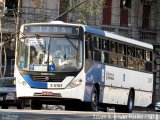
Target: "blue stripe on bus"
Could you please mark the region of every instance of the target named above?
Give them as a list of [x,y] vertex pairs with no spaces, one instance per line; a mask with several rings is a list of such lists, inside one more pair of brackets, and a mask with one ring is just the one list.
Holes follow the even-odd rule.
[[94,80],[94,83],[99,83],[104,84],[104,78],[105,80],[104,76],[105,78],[104,74],[105,75],[104,71],[105,69],[105,65],[97,64],[96,64],[92,65],[92,66],[86,73],[86,79],[89,84],[91,82],[92,84]]
[[29,75],[22,75],[22,76],[27,83],[28,83],[31,88],[42,88],[40,89],[44,88],[47,88],[47,83],[45,82],[37,82],[32,80]]
[[105,32],[102,30],[101,30],[94,28],[86,26],[84,26],[85,30],[85,32],[87,32],[101,36],[105,36]]
[[85,88],[84,101],[89,101],[87,102],[91,101],[91,95],[92,89],[96,82],[97,83],[99,84],[101,88],[100,87],[101,91],[100,98],[99,98],[101,102],[103,99],[103,88],[104,90],[103,86],[100,85],[105,85],[105,65],[97,64],[93,64],[90,68],[86,73],[86,84]]

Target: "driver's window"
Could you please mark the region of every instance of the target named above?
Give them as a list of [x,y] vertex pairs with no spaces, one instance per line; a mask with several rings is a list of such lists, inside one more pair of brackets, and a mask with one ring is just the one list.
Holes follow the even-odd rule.
[[30,46],[30,63],[33,64],[39,64],[38,59],[38,53],[35,48],[36,47]]
[[19,47],[20,48],[19,51],[19,57],[18,66],[21,68],[27,68],[28,66],[28,46],[25,44],[23,38],[20,43],[21,43]]

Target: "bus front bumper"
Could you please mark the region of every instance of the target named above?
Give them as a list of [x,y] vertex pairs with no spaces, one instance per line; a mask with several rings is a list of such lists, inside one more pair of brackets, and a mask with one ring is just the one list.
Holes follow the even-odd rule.
[[49,99],[51,100],[56,99],[54,100],[61,99],[77,99],[83,101],[84,95],[84,89],[81,88],[83,88],[82,85],[72,88],[68,89],[39,89],[33,88],[21,87],[19,86],[17,90],[17,96],[18,98],[31,99]]

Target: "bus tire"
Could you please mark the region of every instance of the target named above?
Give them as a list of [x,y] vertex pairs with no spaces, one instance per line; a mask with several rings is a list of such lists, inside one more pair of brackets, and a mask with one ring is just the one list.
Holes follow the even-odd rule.
[[127,106],[124,107],[126,107],[126,111],[124,112],[128,113],[132,113],[132,112],[134,108],[134,93],[131,91],[128,98]]
[[80,101],[70,101],[72,102],[67,102],[67,104],[65,104],[65,110],[67,110],[71,111],[69,110],[74,111],[81,111],[90,110],[86,108],[89,108],[88,104],[86,104]]
[[132,113],[134,106],[134,93],[131,91],[129,95],[127,105],[116,105],[115,108],[115,112],[129,113]]
[[69,103],[65,105],[65,110],[67,110],[72,111],[77,110],[78,107],[76,107],[74,101],[71,105],[70,101]]
[[24,109],[24,100],[20,100],[20,103],[17,104],[17,109]]
[[40,102],[35,100],[31,100],[31,109],[34,110],[41,110],[42,106],[42,102],[41,104]]
[[94,111],[98,111],[99,95],[99,94],[96,86],[94,86],[92,90],[91,97],[91,110]]
[[8,106],[4,104],[4,105],[1,106],[2,109],[8,109]]

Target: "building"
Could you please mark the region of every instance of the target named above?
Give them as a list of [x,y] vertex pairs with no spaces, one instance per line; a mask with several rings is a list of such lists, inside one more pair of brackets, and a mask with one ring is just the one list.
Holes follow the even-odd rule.
[[102,25],[105,25],[101,27],[104,29],[109,30],[118,34],[128,37],[134,38],[138,40],[151,43],[155,43],[160,42],[159,32],[160,28],[160,9],[158,9],[158,5],[160,5],[160,1],[158,0],[107,0],[105,7],[103,8],[103,12]]

